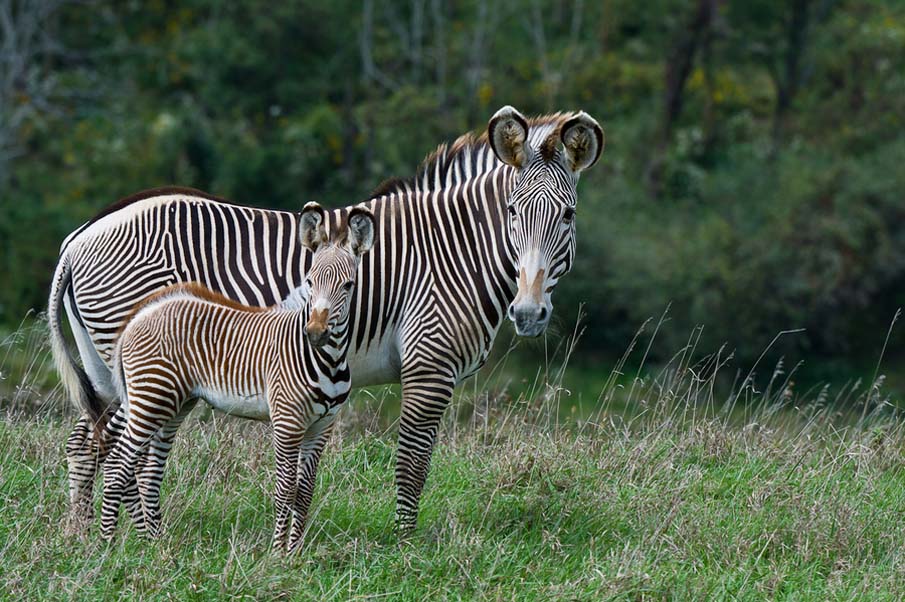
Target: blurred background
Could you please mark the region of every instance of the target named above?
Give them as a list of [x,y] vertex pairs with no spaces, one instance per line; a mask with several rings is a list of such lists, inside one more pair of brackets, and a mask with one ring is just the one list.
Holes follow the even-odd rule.
[[[583,109],[599,120],[607,133],[607,150],[579,184],[578,261],[555,293],[556,323],[545,341],[519,341],[506,369],[529,373],[576,329],[584,330],[570,362],[576,383],[600,383],[649,317],[653,319],[636,345],[654,362],[665,362],[691,340],[699,351],[734,353],[734,366],[747,371],[769,346],[769,369],[783,356],[787,370],[798,363],[801,383],[853,381],[873,375],[893,317],[905,303],[905,9],[902,0],[580,0],[528,1],[449,0],[289,2],[0,0],[0,270],[0,334],[16,332],[31,309],[43,310],[60,242],[68,233],[118,197],[167,183],[196,187],[244,204],[295,210],[311,198],[330,206],[357,203],[386,177],[412,175],[422,158],[439,143],[484,127],[491,114],[507,103],[527,114]],[[882,368],[889,386],[905,390],[905,324],[892,329]],[[496,346],[505,351],[514,334],[507,324]]]

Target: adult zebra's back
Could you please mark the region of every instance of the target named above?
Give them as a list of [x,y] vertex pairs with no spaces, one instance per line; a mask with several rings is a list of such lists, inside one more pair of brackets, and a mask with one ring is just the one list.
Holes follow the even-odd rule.
[[[552,310],[551,295],[559,278],[571,269],[575,248],[575,218],[578,174],[596,161],[603,147],[603,130],[585,113],[548,115],[528,121],[510,107],[503,107],[490,121],[487,137],[464,136],[429,156],[414,179],[387,184],[366,204],[377,222],[376,244],[359,266],[348,362],[357,386],[401,381],[403,394],[397,462],[397,519],[403,528],[413,527],[439,421],[456,384],[482,365],[505,315],[513,321],[519,334],[534,336],[544,331]],[[110,376],[110,360],[116,336],[133,305],[166,285],[194,280],[231,298],[255,306],[275,303],[302,282],[309,260],[297,239],[298,215],[232,205],[195,191],[164,189],[125,200],[69,237],[63,246],[50,302],[55,356],[71,394],[90,417],[100,419],[104,408],[93,400],[91,390],[112,401],[115,397]],[[73,505],[89,513],[96,454],[87,418],[79,423],[67,446]],[[82,379],[63,342],[57,315],[63,298],[87,376]],[[334,209],[326,214],[329,228],[342,222],[347,209]]]
[[[116,337],[133,307],[154,293],[176,282],[201,282],[224,295],[248,305],[267,306],[279,301],[301,282],[305,258],[297,237],[297,214],[239,206],[197,190],[177,186],[144,191],[116,202],[69,236],[62,245],[52,284],[48,312],[55,362],[66,388],[94,423],[98,423],[109,402],[117,402],[110,369]],[[60,305],[64,303],[84,368],[77,364],[64,342],[60,320]]]

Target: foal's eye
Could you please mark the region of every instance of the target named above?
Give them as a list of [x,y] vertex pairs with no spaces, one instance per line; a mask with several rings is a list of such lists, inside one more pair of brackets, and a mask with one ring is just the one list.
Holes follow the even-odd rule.
[[564,210],[563,216],[563,220],[567,225],[573,221],[575,214],[575,209],[569,207]]

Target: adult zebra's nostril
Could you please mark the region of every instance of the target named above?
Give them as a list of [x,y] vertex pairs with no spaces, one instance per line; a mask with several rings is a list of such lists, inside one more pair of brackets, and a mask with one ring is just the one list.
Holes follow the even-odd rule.
[[547,308],[545,306],[541,306],[538,319],[539,321],[543,321],[547,318],[548,312]]
[[508,308],[508,310],[507,314],[509,318],[511,321],[515,321],[515,317],[514,304],[510,304]]

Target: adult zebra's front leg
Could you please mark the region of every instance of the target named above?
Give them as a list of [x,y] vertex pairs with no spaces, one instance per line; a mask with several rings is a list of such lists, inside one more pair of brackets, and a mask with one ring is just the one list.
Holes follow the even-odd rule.
[[395,477],[397,490],[396,525],[401,536],[411,532],[416,526],[420,499],[430,466],[431,457],[441,419],[452,398],[455,381],[453,370],[434,363],[422,362],[402,369],[402,405]]

